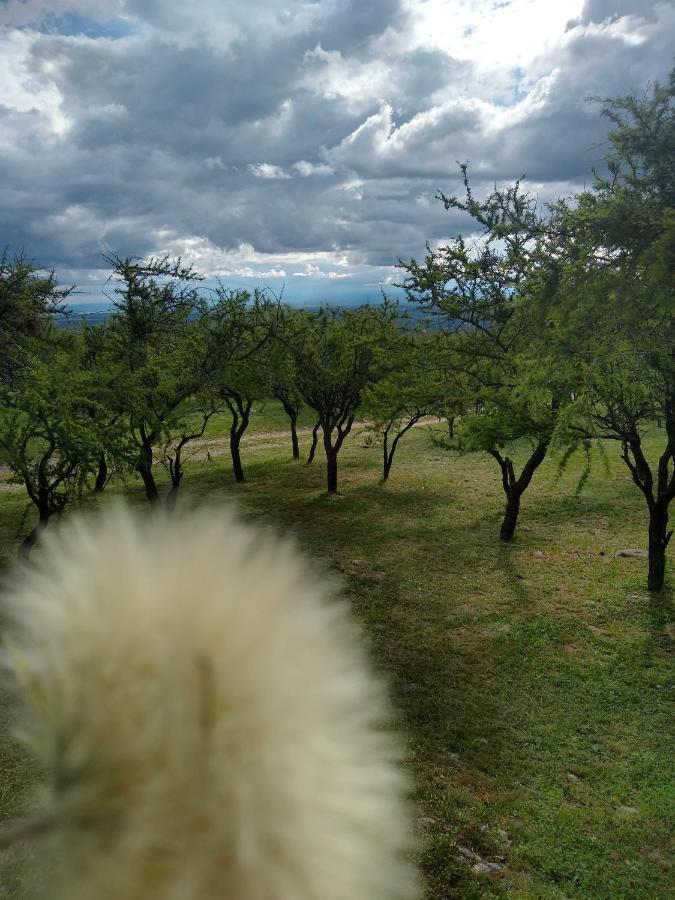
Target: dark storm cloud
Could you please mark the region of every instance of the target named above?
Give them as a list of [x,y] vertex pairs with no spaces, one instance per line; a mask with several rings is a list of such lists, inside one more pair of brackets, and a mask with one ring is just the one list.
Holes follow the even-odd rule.
[[589,0],[558,42],[520,68],[452,56],[441,43],[425,44],[414,37],[418,10],[411,0],[301,2],[202,0],[42,2],[0,3],[0,36],[5,62],[0,110],[0,244],[23,249],[42,261],[73,270],[98,268],[102,242],[120,253],[193,252],[198,265],[222,271],[298,271],[319,278],[393,265],[397,258],[421,254],[426,239],[443,239],[468,223],[445,212],[433,198],[437,189],[459,190],[456,160],[469,160],[478,189],[525,174],[544,198],[578,188],[602,156],[605,124],[585,99],[588,94],[614,95],[642,89],[649,80],[664,79],[670,67],[675,18],[671,3],[644,4]]
[[323,22],[320,32],[316,36],[326,50],[338,50],[343,53],[353,52],[362,49],[367,49],[369,41],[383,33],[389,27],[404,27],[407,16],[399,0],[370,0],[366,3],[361,0],[338,0],[333,10]]

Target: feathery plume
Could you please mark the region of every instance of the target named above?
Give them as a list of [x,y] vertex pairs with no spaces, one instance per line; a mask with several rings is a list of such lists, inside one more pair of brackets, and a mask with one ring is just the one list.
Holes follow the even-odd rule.
[[404,799],[406,785],[383,722],[388,713],[379,682],[371,674],[348,612],[288,545],[214,512],[148,518],[119,508],[96,518],[79,518],[46,535],[39,558],[11,578],[3,606],[11,624],[2,655],[22,708],[20,736],[47,772],[45,811],[55,824],[47,858],[52,861],[46,895],[71,900],[352,900],[403,900],[416,896],[415,879],[405,858],[411,844]]

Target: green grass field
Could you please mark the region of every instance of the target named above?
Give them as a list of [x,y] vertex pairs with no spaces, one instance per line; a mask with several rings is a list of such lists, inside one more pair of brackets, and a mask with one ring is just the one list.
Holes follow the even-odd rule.
[[[646,545],[646,509],[612,445],[607,447],[607,463],[599,453],[582,494],[574,496],[582,461],[573,460],[558,480],[556,459],[545,462],[524,499],[515,543],[503,548],[497,539],[502,503],[497,466],[486,456],[456,457],[433,447],[426,428],[416,428],[403,441],[388,484],[379,485],[380,447],[368,448],[361,432],[350,437],[341,454],[341,497],[326,496],[322,454],[312,466],[292,462],[281,410],[270,407],[256,415],[242,449],[248,483],[233,485],[222,422],[212,421],[208,441],[185,470],[184,497],[237,506],[243,516],[293,536],[308,555],[325,561],[338,574],[367,635],[376,664],[387,674],[415,781],[421,865],[431,899],[512,896],[526,898],[667,898],[675,895],[672,850],[674,807],[672,704],[672,589],[655,600],[645,592],[646,560],[615,557],[616,550]],[[29,801],[32,770],[9,738],[7,709],[2,714],[0,817],[17,815]],[[25,500],[20,488],[0,484],[0,535],[4,560],[13,556]],[[0,869],[0,897],[21,897],[15,874],[28,865],[24,847],[5,852]],[[123,492],[143,503],[140,485],[132,478],[107,490],[106,499]]]

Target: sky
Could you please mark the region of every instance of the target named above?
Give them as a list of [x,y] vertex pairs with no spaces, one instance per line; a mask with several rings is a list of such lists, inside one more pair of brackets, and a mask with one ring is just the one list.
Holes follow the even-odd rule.
[[436,245],[472,228],[460,212],[447,212],[434,196],[461,192],[458,163],[467,161],[476,196],[518,178],[544,202],[584,188],[606,151],[606,122],[588,96],[612,96],[643,91],[651,81],[665,81],[674,62],[675,4],[672,0],[171,0],[0,0],[0,245],[55,269],[61,283],[79,285],[78,302],[100,299],[108,275],[101,253],[106,247],[121,256],[179,255],[208,277],[232,287],[268,286],[291,302],[371,301],[402,276],[395,262],[423,255],[426,241]]

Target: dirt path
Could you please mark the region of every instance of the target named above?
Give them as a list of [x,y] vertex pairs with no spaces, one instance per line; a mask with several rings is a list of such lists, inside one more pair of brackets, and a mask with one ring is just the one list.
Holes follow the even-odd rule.
[[[259,447],[277,447],[290,445],[290,429],[247,433],[242,438],[242,444]],[[216,458],[229,452],[229,439],[226,435],[218,438],[205,439],[185,458],[199,460]],[[366,420],[355,421],[349,436],[358,435],[366,431],[372,423]],[[413,427],[422,427],[439,422],[436,417],[428,416],[419,420]],[[312,433],[312,428],[304,426],[297,429],[298,438],[310,437]]]

